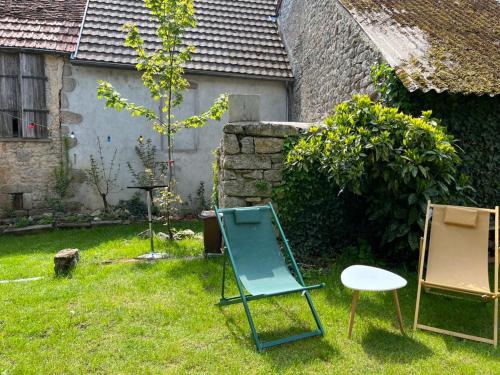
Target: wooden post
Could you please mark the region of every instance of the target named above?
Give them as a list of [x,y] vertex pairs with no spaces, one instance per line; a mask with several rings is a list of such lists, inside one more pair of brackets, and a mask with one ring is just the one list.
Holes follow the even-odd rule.
[[494,280],[494,286],[493,290],[496,295],[494,303],[494,330],[493,339],[495,348],[497,347],[498,337],[498,294],[499,272],[499,247],[500,225],[499,221],[500,211],[499,206],[496,206],[495,209],[494,219],[495,223],[495,232],[494,236],[495,244],[495,260],[494,273],[495,271]]
[[354,320],[355,313],[359,296],[359,291],[357,290],[355,290],[353,294],[350,319],[349,323],[348,336],[349,340],[350,339],[352,335],[352,331]]
[[428,200],[425,223],[424,228],[424,232],[423,241],[421,241],[419,256],[418,284],[417,290],[416,305],[414,319],[413,330],[416,330],[418,323],[419,311],[420,305],[421,289],[423,277],[423,273],[425,258],[426,248],[427,244],[428,228],[431,210],[431,202],[432,201]]

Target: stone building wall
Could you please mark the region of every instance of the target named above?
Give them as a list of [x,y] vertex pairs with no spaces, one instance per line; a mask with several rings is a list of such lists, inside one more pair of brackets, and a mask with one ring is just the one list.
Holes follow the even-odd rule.
[[62,76],[65,63],[63,57],[50,55],[45,55],[45,74],[47,78],[46,87],[46,106],[49,111],[47,121],[49,135],[47,139],[19,139],[15,138],[7,139],[0,138],[0,216],[11,207],[14,193],[23,193],[23,208],[35,210],[44,206],[46,197],[53,191],[54,179],[53,171],[60,161],[61,151],[60,120],[60,92],[63,85]]
[[381,60],[381,55],[358,24],[338,0],[283,0],[278,19],[279,29],[290,59],[295,79],[293,94],[292,119],[300,121],[316,121],[324,119],[332,110],[335,105],[350,98],[354,93],[374,93],[369,74],[371,65]]
[[237,122],[226,124],[223,128],[223,133],[218,161],[219,165],[218,185],[219,207],[238,207],[264,204],[270,201],[272,188],[280,184],[282,179],[284,141],[286,137],[295,135],[308,128],[309,124],[282,122]]

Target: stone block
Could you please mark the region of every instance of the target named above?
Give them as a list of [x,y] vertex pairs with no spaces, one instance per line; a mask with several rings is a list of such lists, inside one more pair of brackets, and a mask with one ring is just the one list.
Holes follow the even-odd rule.
[[238,124],[229,123],[223,126],[223,131],[224,133],[235,134],[244,134],[244,130],[243,126]]
[[236,154],[240,152],[240,150],[238,140],[236,135],[232,134],[224,134],[223,137],[223,149],[225,154]]
[[4,194],[0,193],[0,216],[2,216],[2,213],[6,213],[3,211],[7,211],[11,209],[12,205],[12,196],[9,194]]
[[253,137],[244,137],[240,139],[241,147],[241,152],[247,154],[251,154],[255,152],[254,139]]
[[236,169],[234,170],[243,169],[253,169],[251,170],[260,169],[271,169],[271,160],[267,157],[259,155],[253,154],[240,154],[238,155],[227,155],[223,158],[222,163],[223,169]]
[[282,180],[282,174],[281,170],[274,169],[272,170],[268,170],[264,172],[264,179],[271,182],[278,182]]
[[254,141],[255,147],[255,153],[263,153],[265,154],[270,153],[277,153],[283,151],[284,140],[283,138],[261,137],[255,137]]
[[72,74],[72,68],[70,64],[66,63],[65,62],[63,69],[63,76],[68,77],[66,76],[71,76]]
[[262,179],[263,177],[263,171],[261,170],[254,170],[252,171],[248,171],[248,172],[243,174],[242,176],[245,178],[252,179]]
[[55,267],[54,269],[57,276],[62,276],[66,275],[75,267],[79,260],[79,249],[65,249],[60,251],[55,255],[54,260]]
[[32,156],[32,152],[28,150],[18,150],[16,153],[16,158],[18,162],[28,162],[31,160]]
[[69,111],[61,111],[60,117],[61,121],[61,123],[68,124],[80,124],[83,120],[83,118],[80,114]]
[[70,92],[74,91],[76,87],[76,80],[72,78],[67,78],[66,76],[63,80],[62,90],[67,93]]
[[240,207],[244,207],[247,205],[245,199],[243,199],[239,197],[234,197],[226,195],[222,195],[219,200],[220,207],[223,208]]
[[69,103],[68,96],[66,94],[62,93],[61,94],[61,108],[64,109],[69,107]]
[[32,192],[32,187],[28,185],[22,184],[6,184],[0,186],[0,193],[8,194],[19,193],[27,193]]
[[260,121],[260,95],[243,95],[233,94],[229,95],[228,102],[228,108],[229,122],[256,121]]
[[74,137],[76,138],[69,138],[68,147],[70,149],[71,149],[77,146],[78,144],[78,138]]
[[249,203],[255,204],[256,203],[260,203],[262,200],[262,198],[258,197],[248,197],[250,198],[246,198],[245,201]]
[[32,194],[30,193],[24,193],[22,199],[23,197],[23,209],[30,210],[33,208],[33,203]]
[[222,176],[223,180],[233,180],[237,179],[238,175],[232,170],[228,170],[226,169],[222,171]]
[[297,135],[299,132],[303,132],[310,128],[312,124],[292,122],[242,122],[238,123],[229,123],[224,126],[223,130],[225,133],[238,134],[243,134],[252,136],[273,137],[278,137],[283,138],[289,136]]
[[248,198],[249,197],[271,197],[271,186],[268,182],[260,180],[232,180],[230,181],[223,181],[221,185],[224,193],[231,196]]

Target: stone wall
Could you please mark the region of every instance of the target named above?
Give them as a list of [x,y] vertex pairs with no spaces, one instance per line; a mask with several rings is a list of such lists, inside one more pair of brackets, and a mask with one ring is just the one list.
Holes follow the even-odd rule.
[[293,91],[292,119],[300,121],[316,121],[324,119],[332,110],[335,105],[350,98],[354,93],[374,93],[369,74],[371,65],[381,60],[381,55],[354,19],[338,0],[283,0],[278,19],[279,29],[290,59],[295,79]]
[[18,193],[23,193],[23,209],[36,209],[44,206],[46,196],[52,193],[54,182],[53,171],[60,161],[61,151],[60,122],[60,93],[62,86],[62,73],[65,62],[63,57],[50,55],[45,55],[45,74],[47,78],[46,89],[46,104],[48,111],[48,127],[49,137],[45,139],[20,139],[16,138],[6,139],[0,138],[0,216],[11,207],[13,194]]
[[237,207],[264,204],[270,200],[272,188],[280,184],[282,179],[283,153],[284,142],[286,137],[295,135],[308,128],[309,124],[299,123],[275,122],[237,122],[226,124],[223,128],[223,134],[218,161],[219,165],[218,185],[219,207]]

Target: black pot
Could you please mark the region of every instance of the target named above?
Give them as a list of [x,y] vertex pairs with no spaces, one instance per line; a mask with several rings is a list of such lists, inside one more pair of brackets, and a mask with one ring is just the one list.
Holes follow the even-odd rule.
[[222,254],[222,236],[217,220],[216,216],[214,211],[203,211],[199,216],[203,223],[204,247],[206,255],[215,254]]

